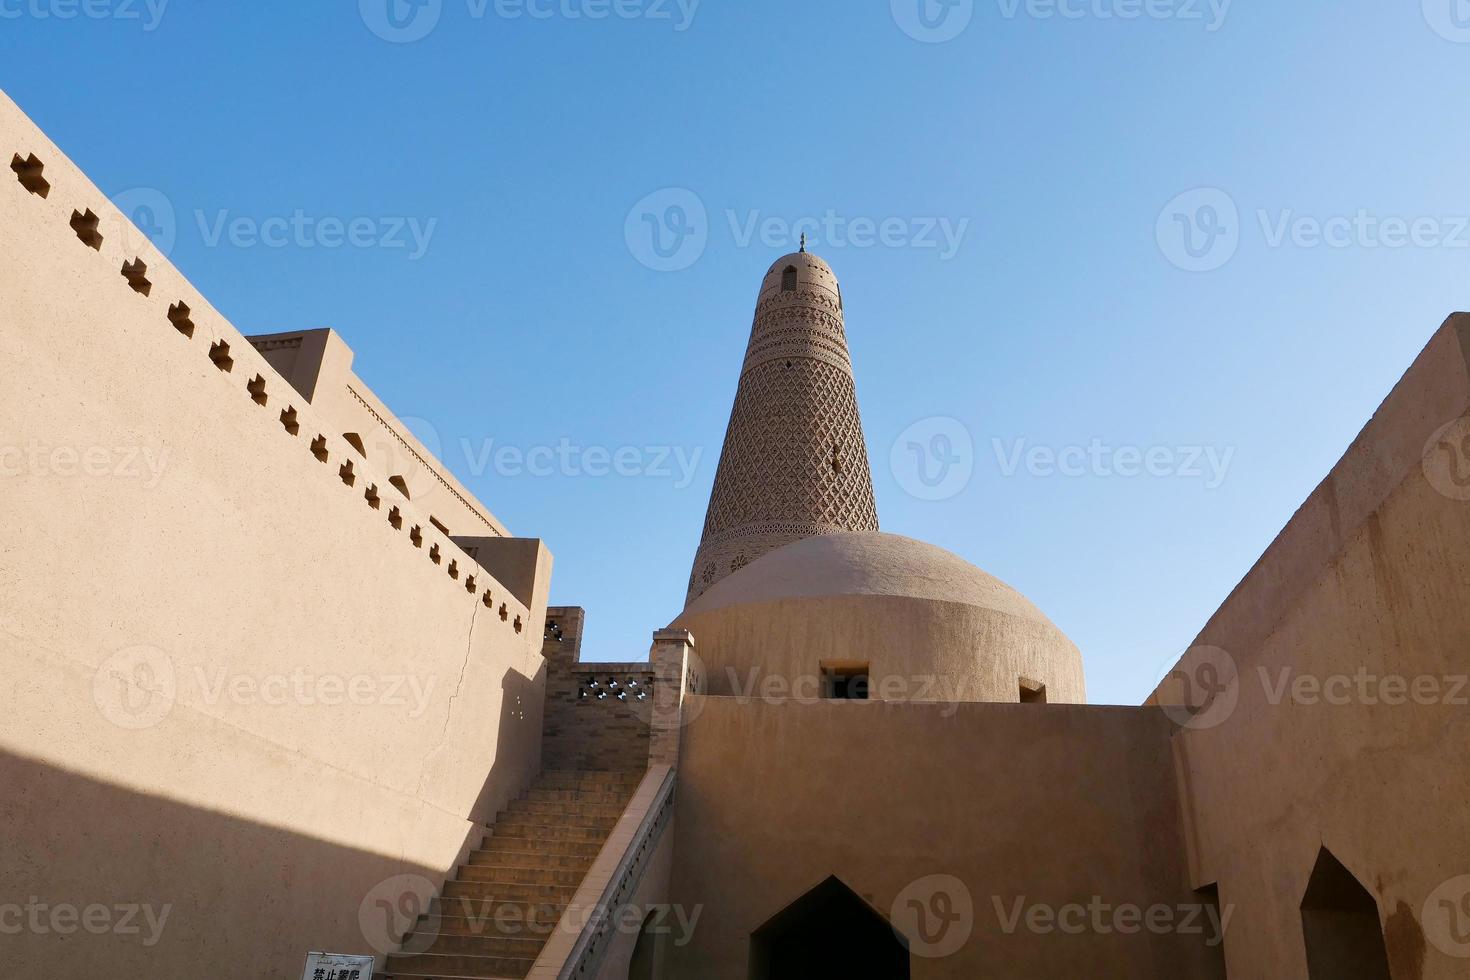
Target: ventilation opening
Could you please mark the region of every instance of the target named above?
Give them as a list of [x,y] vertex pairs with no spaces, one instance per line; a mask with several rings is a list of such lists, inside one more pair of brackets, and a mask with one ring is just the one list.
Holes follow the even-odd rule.
[[13,158],[10,168],[15,172],[20,183],[26,190],[43,198],[48,196],[50,188],[49,182],[42,176],[44,166],[33,153],[28,158],[23,160],[17,153]]
[[410,532],[410,542],[417,548],[422,548],[423,539],[421,526],[414,526]]
[[405,479],[399,475],[394,475],[389,477],[390,484],[406,499],[412,499]]
[[381,503],[381,499],[379,495],[377,486],[371,483],[366,490],[364,496],[366,501],[371,508],[375,510],[380,509]]
[[440,564],[442,560],[442,553],[439,545],[436,543],[431,546],[429,553],[429,557],[434,564]]
[[487,608],[493,608],[493,600],[492,593],[487,590],[482,594],[482,603]]
[[350,487],[354,486],[356,478],[352,461],[348,460],[339,468],[339,476],[344,484]]
[[1046,685],[1022,676],[1019,680],[1019,701],[1023,704],[1044,704],[1048,702]]
[[192,338],[195,326],[190,316],[190,308],[185,304],[181,302],[170,306],[168,313],[168,319],[175,328],[187,338]]
[[136,292],[146,297],[151,291],[151,282],[146,278],[147,266],[140,258],[136,258],[131,262],[125,262],[122,267],[121,274],[127,281],[130,287]]
[[89,209],[84,213],[74,211],[69,223],[81,242],[95,250],[100,250],[103,241],[103,237],[98,230],[99,218]]
[[832,700],[869,700],[869,680],[870,666],[867,662],[837,662],[822,664],[823,697]]
[[513,624],[514,631],[518,634],[522,632],[524,628],[522,618],[517,614]]
[[885,980],[907,980],[910,976],[910,953],[903,939],[888,920],[836,877],[830,877],[755,930],[751,937],[751,980],[810,980],[817,977],[878,978]]
[[829,463],[834,475],[841,475],[844,471],[844,458],[835,444],[831,449]]
[[281,413],[280,420],[283,427],[290,435],[295,436],[299,434],[300,426],[297,416],[297,412],[293,406],[288,406],[288,408]]
[[472,594],[476,591],[477,585],[475,576],[472,575],[466,578],[465,587],[467,592]]
[[458,580],[459,574],[459,570],[457,560],[451,560],[448,567],[449,578]]
[[503,603],[499,606],[498,614],[501,621],[506,621],[508,618],[508,607]]
[[397,506],[391,508],[388,518],[390,525],[396,530],[401,530],[403,524],[403,520],[401,512]]
[[231,372],[233,365],[233,360],[230,355],[229,345],[224,341],[219,341],[211,346],[209,353],[210,360],[223,372]]
[[782,284],[782,288],[783,292],[796,291],[798,283],[798,269],[794,266],[789,266],[783,271]]
[[311,447],[311,452],[320,463],[328,463],[330,456],[326,443],[326,439],[324,435],[319,435],[312,440]]
[[1391,980],[1378,906],[1373,896],[1329,850],[1321,848],[1301,905],[1303,929],[1310,980]]
[[344,440],[362,457],[366,458],[366,452],[364,443],[360,435],[354,432],[343,433]]
[[444,536],[449,537],[451,536],[450,532],[447,527],[436,518],[430,514],[429,520],[431,525],[441,532]]
[[268,395],[266,391],[266,382],[262,375],[257,374],[247,385],[247,390],[250,395],[253,402],[262,407],[266,406],[268,402]]

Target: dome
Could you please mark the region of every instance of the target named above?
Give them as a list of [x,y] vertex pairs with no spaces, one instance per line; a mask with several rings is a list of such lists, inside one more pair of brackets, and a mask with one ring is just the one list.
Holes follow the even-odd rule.
[[797,269],[797,281],[799,285],[820,287],[835,295],[839,293],[839,284],[834,271],[822,258],[809,252],[798,252],[785,255],[774,262],[763,279],[761,294],[782,289],[786,270],[792,268]]
[[685,609],[672,626],[692,631],[713,694],[738,694],[750,678],[772,675],[786,683],[822,677],[837,669],[866,672],[875,698],[892,700],[1084,702],[1085,698],[1080,652],[1032,602],[1010,586],[944,549],[906,537],[878,532],[847,532],[805,538],[772,551],[715,584]]

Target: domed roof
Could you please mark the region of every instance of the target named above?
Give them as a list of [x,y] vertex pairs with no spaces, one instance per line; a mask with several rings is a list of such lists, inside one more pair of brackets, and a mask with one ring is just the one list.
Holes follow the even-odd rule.
[[715,584],[686,608],[685,615],[694,615],[726,607],[784,599],[866,595],[900,597],[964,604],[1051,625],[1046,616],[1019,592],[951,552],[911,538],[879,532],[843,532],[805,538],[772,551]]
[[838,289],[838,281],[834,271],[822,258],[809,252],[798,252],[786,255],[776,260],[769,269],[762,283],[761,293],[782,289],[784,270],[794,267],[797,271],[799,284],[820,286],[835,293]]

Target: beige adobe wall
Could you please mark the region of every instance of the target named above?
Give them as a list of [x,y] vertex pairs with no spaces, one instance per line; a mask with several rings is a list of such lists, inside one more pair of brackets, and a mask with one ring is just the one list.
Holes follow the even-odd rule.
[[973,930],[964,946],[943,957],[913,956],[913,978],[936,978],[1097,976],[1181,980],[1215,976],[1201,935],[1031,932],[1024,924],[1007,935],[995,902],[1010,916],[1016,907],[1086,905],[1095,897],[1111,906],[1194,905],[1201,901],[1188,887],[1169,753],[1170,722],[1156,709],[1040,705],[742,701],[725,697],[691,697],[685,702],[686,724],[680,761],[672,901],[701,914],[692,944],[673,951],[673,976],[746,979],[750,933],[832,874],[886,915],[901,896],[930,902],[928,876],[952,876],[962,881],[973,903]]
[[1183,677],[1203,692],[1212,672],[1227,682],[1210,705],[1174,737],[1195,885],[1218,882],[1221,900],[1238,908],[1226,952],[1232,976],[1308,977],[1299,908],[1319,848],[1325,845],[1377,897],[1395,980],[1449,980],[1470,970],[1470,880],[1453,881],[1470,873],[1470,685],[1470,421],[1463,418],[1470,407],[1470,317],[1459,315],[1440,330],[1344,457],[1202,632],[1199,642],[1225,652],[1192,651],[1155,700],[1181,701]]
[[[358,911],[374,884],[403,871],[439,881],[483,823],[537,773],[545,672],[540,649],[548,561],[541,546],[517,551],[541,570],[530,608],[431,525],[416,504],[396,497],[383,473],[348,449],[336,426],[303,400],[8,100],[0,97],[0,153],[40,159],[49,188],[44,198],[0,170],[0,466],[0,673],[8,682],[0,749],[0,903],[168,908],[161,939],[147,946],[148,931],[91,933],[66,915],[4,938],[6,972],[19,976],[291,977],[310,948],[369,951]],[[75,209],[100,218],[101,249],[84,246],[68,223]],[[120,270],[135,257],[144,261],[149,295],[134,292]],[[171,304],[188,304],[192,337],[169,322]],[[208,353],[227,343],[233,367],[222,372]],[[259,374],[263,406],[246,387]],[[328,462],[310,449],[320,432]]]

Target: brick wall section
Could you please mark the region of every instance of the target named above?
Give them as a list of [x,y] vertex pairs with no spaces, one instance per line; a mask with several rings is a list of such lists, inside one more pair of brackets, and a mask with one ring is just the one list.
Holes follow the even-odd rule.
[[[580,649],[585,612],[579,607],[548,608],[543,650],[547,665],[546,699],[543,720],[542,768],[606,771],[644,771],[649,765],[650,724],[655,702],[653,697],[654,673],[650,662],[581,664]],[[629,695],[626,701],[619,700],[611,690],[605,699],[598,699],[589,685],[594,679],[605,692],[611,678]],[[646,701],[635,698],[638,690],[649,692]],[[638,688],[630,687],[629,680],[636,681]]]

